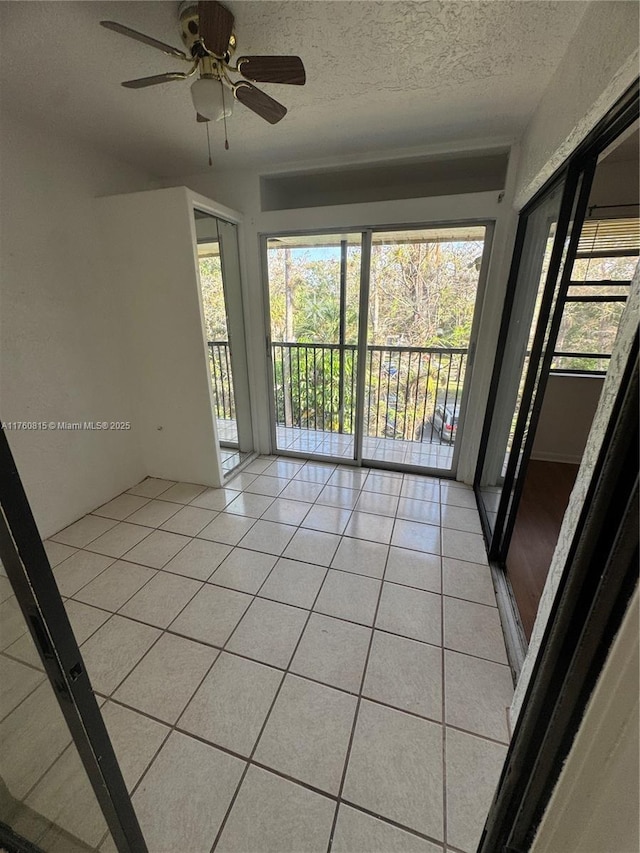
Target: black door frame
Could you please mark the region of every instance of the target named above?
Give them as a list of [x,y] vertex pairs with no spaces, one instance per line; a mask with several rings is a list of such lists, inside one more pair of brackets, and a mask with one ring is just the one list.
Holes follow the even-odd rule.
[[[570,170],[564,194],[554,245],[552,263],[555,271],[549,273],[537,326],[520,410],[489,553],[489,559],[505,563],[525,482],[528,465],[532,451],[564,307],[564,300],[572,277],[571,273],[586,212],[597,161],[597,157],[591,157],[580,169]],[[563,247],[570,229],[570,236],[566,256],[563,262]]]
[[[638,582],[638,371],[638,336],[637,332],[581,511],[555,598],[549,615],[499,781],[478,848],[478,853],[523,853],[528,852],[583,717],[591,695]],[[639,90],[638,79],[581,144],[563,168],[588,173],[598,156],[639,117]],[[497,378],[504,353],[509,314],[514,292],[509,293],[505,305],[488,409],[491,413],[497,390]],[[523,218],[559,178],[558,172],[523,210],[508,287],[513,288],[524,235]],[[479,478],[489,438],[484,430],[474,486],[487,542],[493,539],[479,494]],[[496,548],[492,568],[502,573],[506,554]],[[514,521],[518,503],[514,499],[510,512]],[[549,350],[553,350],[556,339],[549,335]]]
[[[500,570],[504,568],[541,408],[569,281],[572,264],[587,209],[588,199],[598,156],[640,116],[639,80],[636,80],[614,107],[608,112],[570,157],[525,206],[520,215],[505,299],[474,481],[474,489],[490,562]],[[492,426],[492,415],[496,403],[501,372],[509,329],[528,217],[557,185],[566,178],[555,238],[519,413],[495,523],[491,527],[481,492],[480,484]],[[573,228],[560,283],[556,280],[562,267],[564,244],[573,215]],[[524,449],[520,466],[520,451],[524,441]]]
[[[52,689],[55,695],[117,848],[122,853],[147,853],[147,848],[108,733],[92,689],[84,663],[71,627],[53,574],[4,431],[0,428],[0,556]],[[0,823],[0,843],[6,844],[9,850],[18,848],[20,840],[7,825]]]
[[[637,80],[569,158],[522,210],[519,222],[505,300],[474,482],[474,488],[490,562],[500,570],[504,568],[541,408],[567,290],[571,277],[571,269],[587,207],[588,198],[598,157],[613,141],[637,119],[640,113],[639,86]],[[492,426],[492,415],[496,403],[499,383],[509,329],[528,217],[563,179],[565,183],[552,254],[514,436],[512,449],[505,474],[496,520],[493,527],[489,522],[480,484]],[[573,228],[560,283],[556,280],[562,266],[563,247],[573,216]],[[519,453],[525,443],[521,459]]]
[[594,688],[638,582],[638,450],[639,440],[638,417],[638,332],[635,338],[612,414],[569,550],[568,558],[549,617],[495,795],[477,853],[526,853],[529,849],[579,727]]

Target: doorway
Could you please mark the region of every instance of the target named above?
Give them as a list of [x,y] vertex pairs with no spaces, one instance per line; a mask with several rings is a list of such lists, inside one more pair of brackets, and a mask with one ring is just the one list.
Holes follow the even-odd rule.
[[589,198],[587,215],[581,229],[567,295],[558,307],[561,318],[519,506],[505,563],[506,572],[512,587],[526,638],[530,637],[555,547],[604,382],[618,328],[640,252],[638,149],[640,142],[637,127],[631,134],[618,141],[599,158]]
[[272,401],[272,439],[275,452],[354,464],[454,476],[463,431],[466,394],[472,366],[477,321],[491,234],[490,223],[455,224],[339,233],[285,234],[264,238]]
[[247,459],[252,450],[243,320],[238,249],[237,226],[196,208],[194,212],[197,247],[197,254],[201,299],[214,412],[222,470],[226,478]]
[[490,559],[496,567],[505,592],[503,603],[515,616],[513,659],[521,657],[531,636],[564,517],[597,407],[614,343],[640,253],[640,240],[637,105],[584,156],[571,165],[525,209],[521,218],[487,416],[484,427],[475,487]]

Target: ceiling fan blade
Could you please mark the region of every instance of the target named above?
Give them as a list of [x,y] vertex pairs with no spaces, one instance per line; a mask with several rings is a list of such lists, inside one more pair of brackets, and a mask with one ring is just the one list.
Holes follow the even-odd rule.
[[293,85],[304,85],[306,81],[306,75],[302,60],[297,56],[245,56],[239,58],[236,63],[239,71],[247,79],[255,82],[274,83],[281,83]]
[[99,21],[102,26],[155,48],[163,52],[168,55],[185,60],[192,61],[183,51],[123,25],[113,21]]
[[130,80],[122,82],[123,87],[135,89],[147,87],[173,81],[186,79],[189,75],[179,72],[168,72],[168,73]]
[[254,112],[270,123],[275,124],[281,120],[287,113],[287,109],[281,104],[249,83],[242,81],[233,86],[234,97],[239,101]]
[[233,30],[234,22],[234,16],[229,10],[216,0],[198,0],[199,35],[208,51],[218,57],[223,57],[227,51]]

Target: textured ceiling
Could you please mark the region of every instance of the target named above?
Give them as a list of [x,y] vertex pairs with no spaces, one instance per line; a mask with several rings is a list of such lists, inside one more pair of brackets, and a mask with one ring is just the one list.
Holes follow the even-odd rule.
[[[265,90],[289,107],[289,115],[272,127],[237,103],[229,125],[230,152],[223,150],[220,125],[211,123],[215,158],[219,166],[262,168],[282,163],[334,157],[371,159],[391,150],[420,148],[489,137],[513,137],[522,131],[589,4],[580,1],[474,0],[470,2],[356,2],[232,0],[227,4],[235,15],[239,53],[298,53],[306,64],[307,86],[264,85]],[[176,176],[207,170],[205,126],[196,124],[187,80],[141,90],[124,90],[119,81],[181,68],[181,62],[98,26],[99,19],[110,18],[182,48],[177,25],[177,2],[115,2],[0,2],[2,105],[7,114],[13,112],[38,125],[44,135],[49,131],[75,135],[159,176]]]

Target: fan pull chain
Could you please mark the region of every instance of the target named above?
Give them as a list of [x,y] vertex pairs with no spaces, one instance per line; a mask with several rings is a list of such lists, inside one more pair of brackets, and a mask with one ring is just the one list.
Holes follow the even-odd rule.
[[209,121],[207,121],[206,124],[207,141],[208,147],[208,158],[209,166],[213,166],[212,165],[211,146],[210,141],[209,125]]
[[228,136],[227,132],[226,113],[225,101],[224,94],[224,86],[221,78],[220,81],[222,93],[223,117],[224,126],[225,134],[225,150],[229,150],[229,144],[227,136]]

